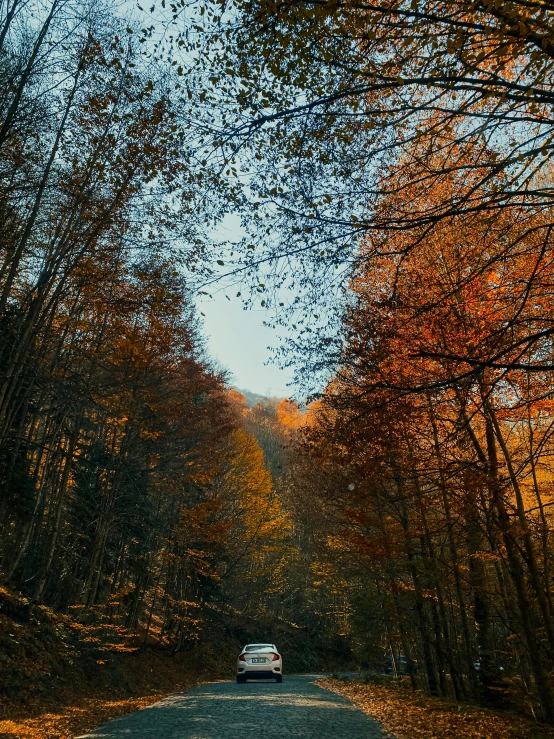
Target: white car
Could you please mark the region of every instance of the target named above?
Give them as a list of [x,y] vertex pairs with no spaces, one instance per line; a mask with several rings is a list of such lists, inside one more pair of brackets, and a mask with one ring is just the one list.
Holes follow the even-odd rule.
[[244,683],[249,679],[275,679],[277,683],[282,683],[282,659],[275,645],[273,644],[248,644],[242,650],[237,661],[237,675],[236,679],[237,683]]

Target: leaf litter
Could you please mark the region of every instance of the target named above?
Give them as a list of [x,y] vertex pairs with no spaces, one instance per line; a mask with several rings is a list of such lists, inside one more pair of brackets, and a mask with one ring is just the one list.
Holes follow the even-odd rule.
[[392,739],[554,739],[554,729],[512,712],[482,708],[468,703],[459,703],[429,696],[419,691],[412,691],[399,687],[367,684],[362,680],[321,679],[316,684],[351,700],[366,713],[378,721]]

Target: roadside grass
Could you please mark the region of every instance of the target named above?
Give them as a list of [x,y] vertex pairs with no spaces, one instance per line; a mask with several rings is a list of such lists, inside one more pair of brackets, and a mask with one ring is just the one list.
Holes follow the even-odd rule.
[[419,691],[411,691],[402,687],[394,687],[387,685],[367,684],[362,680],[345,681],[333,678],[320,679],[316,684],[351,700],[382,725],[388,735],[396,739],[554,739],[554,727],[547,726],[513,712],[481,708],[469,703],[458,703],[428,696]]

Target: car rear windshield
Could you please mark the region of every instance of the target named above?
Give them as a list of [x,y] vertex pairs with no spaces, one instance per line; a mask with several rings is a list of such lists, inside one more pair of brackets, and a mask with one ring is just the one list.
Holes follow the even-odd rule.
[[273,645],[269,644],[258,644],[256,645],[248,645],[246,646],[244,651],[249,652],[256,651],[260,649],[271,648],[273,648]]

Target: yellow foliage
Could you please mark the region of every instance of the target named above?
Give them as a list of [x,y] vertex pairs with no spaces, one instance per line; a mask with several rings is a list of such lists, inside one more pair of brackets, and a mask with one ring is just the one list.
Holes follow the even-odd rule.
[[280,423],[286,428],[290,430],[302,428],[306,423],[306,416],[302,414],[297,403],[291,400],[284,399],[280,401],[277,407],[277,416]]
[[223,470],[218,480],[221,493],[226,500],[227,506],[233,507],[241,520],[243,530],[242,541],[262,541],[267,544],[276,536],[280,538],[288,531],[290,524],[281,507],[280,501],[274,490],[271,474],[265,466],[264,454],[255,438],[241,428],[232,433],[228,442],[224,460]]

